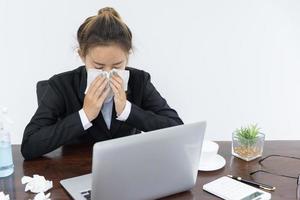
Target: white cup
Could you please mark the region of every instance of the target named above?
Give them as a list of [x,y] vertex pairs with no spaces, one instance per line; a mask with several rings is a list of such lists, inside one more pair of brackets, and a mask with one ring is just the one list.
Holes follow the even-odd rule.
[[219,169],[223,167],[226,163],[225,159],[221,156],[218,154],[219,146],[216,142],[211,141],[207,140],[204,140],[203,142],[200,160],[199,165],[199,170],[202,171],[211,171]]
[[201,156],[200,161],[201,162],[208,162],[215,158],[216,155],[218,154],[219,146],[218,144],[212,141],[206,140],[203,141]]

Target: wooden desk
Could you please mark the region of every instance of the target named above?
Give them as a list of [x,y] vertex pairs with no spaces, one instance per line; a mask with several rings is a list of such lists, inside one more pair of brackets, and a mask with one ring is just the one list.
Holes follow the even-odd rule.
[[[65,199],[71,199],[67,193],[58,182],[62,179],[68,178],[89,173],[91,172],[91,154],[92,148],[87,146],[70,146],[58,149],[48,154],[44,157],[33,161],[24,161],[21,155],[19,145],[13,145],[13,151],[15,170],[14,174],[9,177],[0,179],[0,190],[10,194],[11,199],[24,200],[35,197],[33,194],[24,192],[25,186],[21,184],[21,177],[25,175],[31,176],[35,173],[46,177],[46,179],[53,181],[53,187],[50,191],[52,200]],[[229,174],[240,176],[250,179],[249,172],[259,169],[259,165],[256,161],[246,162],[232,156],[231,155],[231,142],[217,142],[220,146],[219,152],[226,160],[226,166],[222,169],[212,172],[199,172],[196,185],[192,190],[170,196],[163,199],[186,200],[195,200],[218,199],[218,198],[202,190],[202,185],[219,177]],[[278,177],[261,173],[259,175],[255,175],[254,180],[276,186],[276,191],[272,193],[272,199],[277,200],[283,200],[296,199],[296,180],[282,177]],[[289,155],[300,157],[300,141],[267,141],[265,144],[264,155],[276,154]],[[277,162],[273,165],[283,166],[284,163]]]

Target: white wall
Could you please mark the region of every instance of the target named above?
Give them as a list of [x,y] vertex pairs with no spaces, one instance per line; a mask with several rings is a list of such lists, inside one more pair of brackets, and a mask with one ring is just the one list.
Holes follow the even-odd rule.
[[236,128],[249,123],[257,123],[267,135],[267,139],[300,139],[300,92],[299,88],[300,82],[300,1],[284,0],[279,1],[245,0],[175,1],[171,0],[141,1],[137,0],[121,1],[111,1],[37,0],[26,1],[18,0],[0,0],[0,104],[9,108],[10,114],[14,121],[12,139],[13,143],[21,143],[24,128],[37,108],[35,89],[35,85],[38,80],[47,79],[54,74],[73,69],[81,64],[76,52],[76,30],[86,17],[96,14],[97,10],[104,6],[112,6],[116,8],[132,30],[134,37],[135,52],[130,61],[131,66],[143,69],[151,73],[153,82],[161,93],[178,112],[186,123],[201,120],[208,120],[206,138],[217,140],[230,140],[232,131]]

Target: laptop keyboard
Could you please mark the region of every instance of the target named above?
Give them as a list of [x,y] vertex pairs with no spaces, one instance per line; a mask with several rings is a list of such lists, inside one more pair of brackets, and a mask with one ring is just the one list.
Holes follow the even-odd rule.
[[81,192],[82,196],[87,200],[91,200],[91,190],[87,190],[89,191],[85,191]]

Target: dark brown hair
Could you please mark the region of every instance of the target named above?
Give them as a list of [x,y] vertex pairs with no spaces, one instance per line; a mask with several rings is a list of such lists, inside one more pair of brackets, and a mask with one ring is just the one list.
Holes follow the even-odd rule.
[[128,27],[123,21],[117,11],[113,8],[109,7],[105,7],[98,11],[98,15],[92,16],[87,18],[84,22],[79,28],[77,32],[77,39],[79,44],[80,52],[80,56],[85,56],[90,48],[100,45],[104,45],[105,46],[113,44],[119,45],[124,50],[129,53],[132,48],[132,33]]

